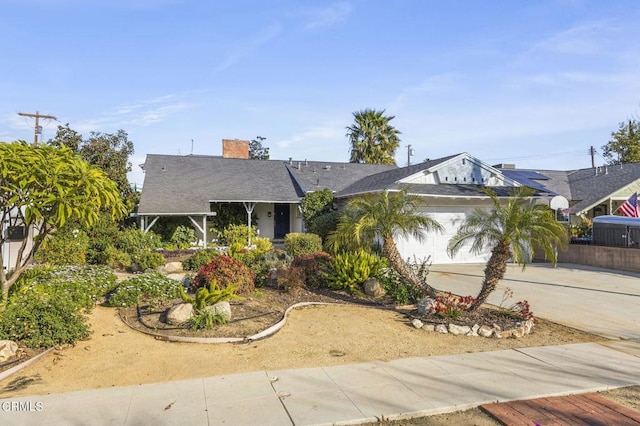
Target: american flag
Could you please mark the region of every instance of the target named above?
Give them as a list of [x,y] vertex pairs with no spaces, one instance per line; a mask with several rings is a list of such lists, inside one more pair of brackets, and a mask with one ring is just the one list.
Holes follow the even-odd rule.
[[626,202],[621,205],[619,209],[624,216],[640,218],[640,208],[638,202],[638,198],[637,193],[634,193]]

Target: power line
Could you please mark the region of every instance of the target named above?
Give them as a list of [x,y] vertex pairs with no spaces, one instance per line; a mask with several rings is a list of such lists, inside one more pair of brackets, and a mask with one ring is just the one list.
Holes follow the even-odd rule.
[[40,114],[37,110],[36,113],[28,113],[18,112],[18,115],[22,116],[35,118],[34,144],[36,147],[38,143],[38,135],[42,133],[42,126],[39,125],[39,118],[57,120],[56,116],[50,115]]

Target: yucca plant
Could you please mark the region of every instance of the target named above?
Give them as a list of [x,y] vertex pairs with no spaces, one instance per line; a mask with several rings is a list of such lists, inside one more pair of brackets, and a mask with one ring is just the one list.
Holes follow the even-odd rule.
[[363,250],[358,250],[360,251],[343,253],[336,255],[333,264],[333,271],[329,278],[329,285],[331,288],[346,289],[355,294],[363,294],[359,286],[369,278],[376,275],[380,269],[381,263],[378,257]]
[[229,286],[222,289],[218,288],[216,280],[212,280],[209,288],[202,287],[197,290],[194,297],[190,297],[185,291],[183,287],[180,287],[179,292],[181,299],[186,303],[192,304],[194,308],[194,316],[187,322],[191,329],[195,330],[205,328],[211,328],[216,324],[223,324],[227,322],[226,316],[211,309],[207,309],[207,307],[223,302],[231,300],[243,299],[235,293],[238,287],[237,285]]

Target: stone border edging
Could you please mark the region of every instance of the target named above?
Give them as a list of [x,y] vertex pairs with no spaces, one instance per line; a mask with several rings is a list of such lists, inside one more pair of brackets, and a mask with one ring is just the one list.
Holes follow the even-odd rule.
[[140,330],[133,327],[118,313],[118,315],[125,324],[135,331],[152,336],[159,340],[172,342],[195,343],[211,344],[228,343],[236,343],[253,341],[262,339],[271,336],[281,329],[286,323],[288,313],[294,309],[308,306],[319,305],[344,305],[340,303],[316,302],[301,302],[293,305],[286,309],[281,320],[275,324],[260,332],[250,336],[244,337],[199,337],[169,336],[148,331]]
[[2,381],[21,370],[26,367],[35,362],[45,355],[49,353],[55,349],[55,347],[51,347],[43,352],[11,368],[0,373],[0,381]]

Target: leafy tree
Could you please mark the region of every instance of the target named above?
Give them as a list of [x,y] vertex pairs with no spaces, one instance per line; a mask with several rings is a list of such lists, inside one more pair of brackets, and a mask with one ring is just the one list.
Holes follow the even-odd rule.
[[603,156],[609,164],[615,164],[635,162],[640,162],[640,122],[634,119],[627,122],[620,122],[618,131],[611,134],[612,138],[607,144],[602,147],[603,152]]
[[12,226],[23,224],[28,229],[34,228],[34,237],[31,245],[28,237],[23,239],[18,251],[13,273],[8,277],[3,268],[5,243],[7,238],[3,232],[0,236],[0,282],[5,302],[11,286],[17,281],[21,274],[33,260],[36,252],[46,238],[70,220],[77,219],[80,223],[88,225],[96,221],[101,210],[109,211],[113,218],[118,219],[125,213],[125,207],[120,198],[116,184],[100,169],[89,164],[67,147],[59,148],[47,145],[32,146],[22,141],[11,143],[0,143],[0,193],[1,223]]
[[337,230],[330,235],[329,244],[337,253],[347,247],[350,251],[354,242],[362,246],[370,246],[377,240],[382,240],[382,251],[393,269],[413,286],[422,290],[428,295],[436,295],[436,290],[419,277],[411,267],[402,259],[394,240],[394,236],[412,237],[422,242],[426,237],[426,231],[439,231],[443,229],[438,222],[419,212],[423,203],[419,196],[409,194],[407,189],[396,192],[385,191],[381,193],[367,194],[353,198],[348,202],[346,214],[341,217]]
[[334,195],[330,189],[326,188],[322,190],[307,193],[303,198],[301,202],[303,217],[307,230],[320,236],[325,241],[328,233],[334,230],[337,224],[338,214],[333,208],[334,202]]
[[394,154],[400,143],[399,136],[400,132],[388,123],[395,117],[393,116],[384,116],[385,110],[380,110],[366,109],[352,113],[355,121],[351,126],[347,127],[348,132],[346,135],[349,139],[351,145],[350,152],[350,163],[356,163],[387,164],[395,164]]
[[119,192],[128,205],[130,211],[133,210],[137,198],[128,181],[127,174],[132,168],[129,158],[134,152],[134,147],[132,142],[128,140],[128,135],[124,130],[120,130],[115,134],[111,134],[96,132],[91,132],[89,138],[85,139],[68,125],[59,126],[55,138],[48,141],[49,145],[57,147],[65,146],[80,154],[85,161],[102,169],[110,179],[117,183]]
[[266,137],[258,136],[257,135],[256,139],[251,140],[249,144],[249,158],[252,159],[267,160],[270,158],[269,153],[269,147],[263,147],[262,144],[266,139]]
[[467,218],[449,242],[448,251],[452,257],[467,243],[471,243],[470,252],[478,254],[483,252],[487,247],[491,247],[491,254],[484,271],[485,275],[477,300],[467,309],[472,311],[478,308],[496,288],[498,282],[504,278],[509,259],[525,268],[527,263],[531,261],[535,250],[541,249],[554,265],[557,261],[557,247],[565,245],[568,237],[565,227],[556,220],[554,213],[548,206],[536,204],[530,197],[535,191],[525,186],[514,189],[509,199],[503,204],[494,191],[487,188],[486,192],[491,198],[494,207],[490,210],[477,208]]

